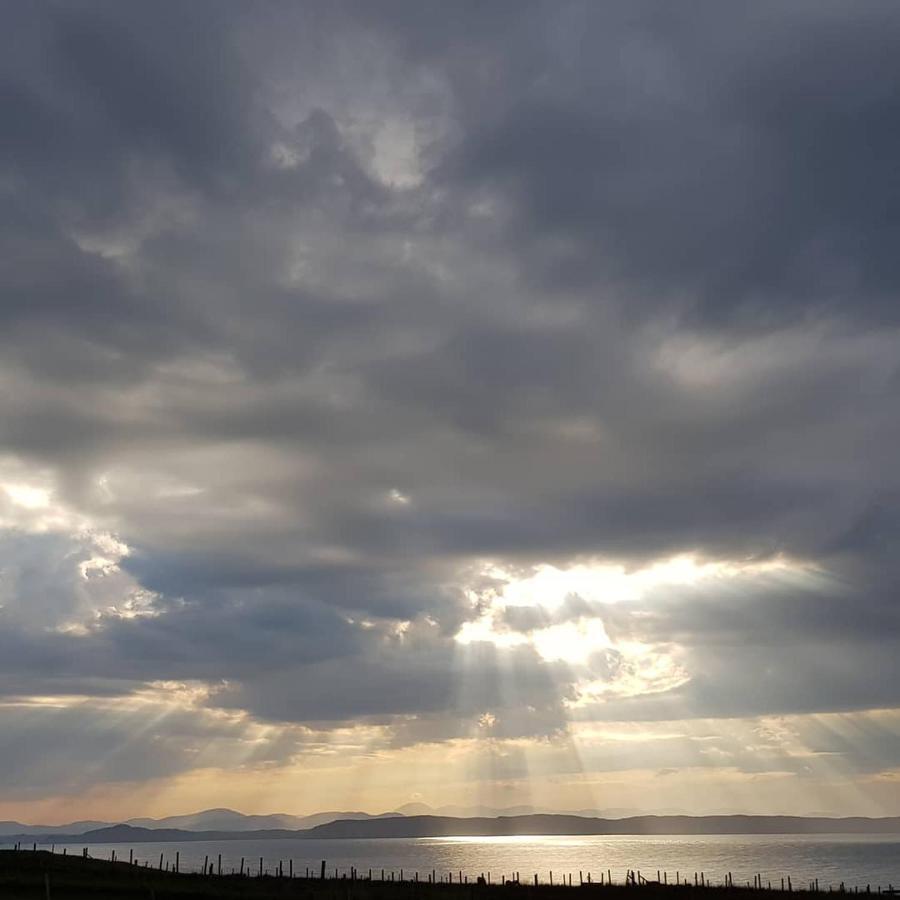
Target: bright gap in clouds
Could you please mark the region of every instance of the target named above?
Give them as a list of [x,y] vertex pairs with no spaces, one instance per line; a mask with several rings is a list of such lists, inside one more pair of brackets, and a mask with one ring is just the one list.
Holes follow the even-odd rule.
[[31,510],[46,508],[50,503],[50,491],[25,484],[3,484],[3,489],[13,503],[26,509]]
[[[581,563],[565,568],[544,564],[525,577],[497,565],[488,565],[484,572],[497,586],[485,593],[471,595],[481,614],[462,625],[455,639],[463,645],[484,640],[502,648],[531,644],[546,662],[564,662],[574,666],[588,666],[595,654],[614,649],[618,660],[628,660],[628,665],[619,667],[623,677],[618,694],[631,695],[670,689],[687,680],[668,647],[630,642],[615,642],[610,638],[603,618],[607,606],[663,599],[670,592],[687,589],[711,590],[758,587],[775,581],[809,588],[817,582],[825,582],[822,574],[799,562],[780,557],[758,561],[705,561],[691,555],[680,555],[635,569],[600,561]],[[610,674],[586,681],[583,686],[589,695],[609,688]]]
[[629,568],[623,565],[598,562],[582,563],[564,569],[545,564],[537,567],[533,574],[525,578],[516,579],[512,573],[499,568],[490,569],[492,575],[507,582],[501,593],[505,605],[539,605],[548,609],[556,609],[574,594],[589,602],[612,603],[638,599],[653,590],[662,587],[691,586],[716,579],[725,580],[743,576],[800,571],[803,567],[779,557],[771,560],[746,562],[724,561],[705,561],[691,555],[679,555],[638,568]]

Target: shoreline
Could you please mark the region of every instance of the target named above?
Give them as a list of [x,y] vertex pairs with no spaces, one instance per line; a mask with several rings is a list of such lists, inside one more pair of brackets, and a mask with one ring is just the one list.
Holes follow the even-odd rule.
[[[432,872],[405,878],[382,878],[377,870],[341,872],[330,870],[323,860],[318,872],[294,872],[292,864],[266,867],[262,859],[249,861],[243,874],[222,871],[221,858],[205,860],[202,872],[174,871],[132,861],[109,861],[74,855],[53,854],[45,850],[0,850],[0,895],[17,900],[76,900],[101,897],[186,900],[221,897],[225,900],[266,900],[272,898],[307,900],[437,900],[508,897],[512,900],[554,900],[577,891],[617,900],[626,896],[632,900],[659,900],[665,898],[719,900],[752,897],[767,900],[790,893],[827,893],[814,882],[800,886],[786,879],[783,886],[759,881],[753,884],[708,883],[701,872],[677,884],[632,872],[627,883],[578,879],[561,884],[515,873],[504,875],[449,873]],[[900,891],[870,885],[872,894],[892,896]],[[870,893],[848,889],[833,893]]]

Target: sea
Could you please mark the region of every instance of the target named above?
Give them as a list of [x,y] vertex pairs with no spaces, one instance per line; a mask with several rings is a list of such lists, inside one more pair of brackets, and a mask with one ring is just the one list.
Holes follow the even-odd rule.
[[[536,876],[541,883],[586,880],[623,882],[630,869],[651,880],[721,883],[730,875],[735,884],[753,884],[757,875],[763,887],[779,888],[790,879],[793,890],[807,890],[818,880],[819,891],[837,890],[842,883],[849,890],[900,888],[900,835],[828,835],[538,836],[311,840],[307,839],[200,841],[178,843],[86,844],[92,858],[127,860],[132,857],[141,865],[174,867],[177,855],[180,872],[199,872],[205,864],[221,865],[223,873],[243,870],[255,876],[261,868],[270,875],[292,871],[294,876],[319,875],[324,860],[328,876],[349,876],[355,870],[357,877],[409,879],[472,880],[482,875],[493,883],[517,878],[533,883]],[[65,846],[67,854],[82,854],[82,844]],[[56,845],[53,852],[63,853],[63,846]]]

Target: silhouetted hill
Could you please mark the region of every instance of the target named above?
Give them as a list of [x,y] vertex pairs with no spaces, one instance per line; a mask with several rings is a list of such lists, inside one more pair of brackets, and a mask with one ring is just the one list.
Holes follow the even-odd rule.
[[309,830],[304,836],[319,838],[429,837],[458,835],[487,836],[562,834],[775,834],[804,833],[900,833],[900,817],[874,819],[858,817],[848,818],[813,818],[778,816],[642,816],[614,819],[547,814],[489,818],[455,818],[435,816],[413,816],[396,819],[359,821],[336,821]]
[[[481,805],[459,805],[455,804],[431,807],[422,802],[411,802],[397,807],[396,811],[406,816],[435,816],[463,818],[486,818],[547,814],[546,811],[530,805],[520,805],[504,807]],[[645,809],[630,807],[609,807],[605,808],[588,808],[557,810],[551,814],[598,818],[616,818],[633,817],[652,814]],[[654,808],[652,815],[690,815],[687,811],[681,808]],[[701,811],[695,815],[732,815],[729,810],[712,810]],[[808,813],[814,816],[819,813]]]

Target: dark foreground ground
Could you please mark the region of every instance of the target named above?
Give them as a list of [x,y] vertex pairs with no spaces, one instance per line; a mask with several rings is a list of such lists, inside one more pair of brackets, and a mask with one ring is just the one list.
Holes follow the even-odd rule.
[[0,851],[0,897],[4,900],[79,900],[83,898],[159,900],[267,900],[277,898],[281,900],[571,900],[588,895],[596,900],[730,900],[739,897],[743,900],[785,900],[785,894],[778,890],[707,886],[646,884],[602,886],[597,884],[569,887],[559,885],[515,883],[500,884],[405,882],[342,878],[335,879],[235,876],[167,872],[123,863],[54,854],[44,851]]

